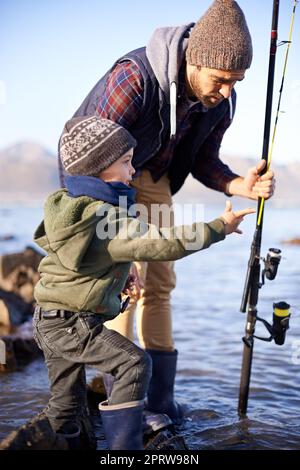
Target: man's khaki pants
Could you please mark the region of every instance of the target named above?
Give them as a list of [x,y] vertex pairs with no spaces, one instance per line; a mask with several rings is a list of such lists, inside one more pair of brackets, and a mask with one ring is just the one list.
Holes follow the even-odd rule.
[[[157,262],[135,262],[138,272],[144,283],[139,302],[131,301],[128,309],[113,320],[105,323],[106,328],[115,330],[133,341],[134,337],[134,313],[137,308],[136,322],[138,339],[142,348],[169,351],[174,351],[172,333],[171,308],[170,301],[171,291],[175,287],[176,281],[173,262],[155,261]],[[155,184],[148,170],[143,170],[141,174],[134,180],[133,185],[137,189],[136,202],[142,206],[137,207],[141,218],[160,227],[169,227],[174,225],[174,216],[171,208],[172,202],[169,179],[166,174]],[[163,212],[165,216],[157,215],[157,205],[165,205]]]

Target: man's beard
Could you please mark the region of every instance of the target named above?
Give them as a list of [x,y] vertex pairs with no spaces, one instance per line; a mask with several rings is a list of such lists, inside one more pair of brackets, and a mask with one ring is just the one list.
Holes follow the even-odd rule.
[[191,74],[190,79],[190,84],[193,94],[205,107],[209,108],[213,108],[220,104],[220,102],[224,99],[222,95],[205,95],[202,90],[197,77],[197,71],[193,71]]

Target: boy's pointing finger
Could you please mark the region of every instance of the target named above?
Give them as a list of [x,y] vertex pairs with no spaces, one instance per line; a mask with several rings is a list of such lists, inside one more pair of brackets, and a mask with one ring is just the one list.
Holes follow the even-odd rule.
[[236,217],[243,217],[245,215],[252,214],[250,213],[254,213],[257,211],[253,208],[248,208],[238,211],[235,212]]

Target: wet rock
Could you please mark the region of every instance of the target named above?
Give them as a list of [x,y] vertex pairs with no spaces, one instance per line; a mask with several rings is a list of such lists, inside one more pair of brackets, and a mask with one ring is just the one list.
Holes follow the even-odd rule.
[[29,267],[36,271],[40,262],[43,257],[44,256],[33,247],[27,246],[23,252],[14,253],[2,255],[0,258],[0,274],[3,279],[8,277],[11,272],[16,268],[22,265],[26,267]]
[[43,412],[42,412],[17,430],[12,432],[11,434],[0,443],[0,450],[68,450],[68,445],[66,440],[60,436],[57,436],[53,431],[48,420]]
[[[44,410],[22,426],[9,434],[0,444],[0,450],[70,450],[67,442],[62,435],[58,435],[53,431],[49,421],[44,412]],[[87,415],[85,416],[79,417],[79,421],[81,429],[80,442],[80,450],[96,450],[96,440],[93,429],[91,417]]]
[[89,407],[91,411],[92,412],[96,410],[98,411],[98,407],[99,403],[107,399],[106,393],[103,380],[101,375],[97,375],[97,376],[93,378],[89,384],[87,386],[87,396]]
[[[38,357],[41,353],[36,344],[33,338],[31,321],[34,308],[34,300],[33,293],[34,287],[39,278],[38,267],[43,256],[32,247],[27,247],[23,252],[4,255],[0,257],[0,327],[1,351],[0,372],[7,372],[15,370],[20,365],[28,362]],[[21,325],[25,325],[24,329]]]
[[42,352],[38,347],[32,335],[32,322],[30,321],[15,329],[13,333],[1,337],[2,342],[5,344],[5,363],[0,364],[0,373],[9,372],[16,370],[20,366],[25,364],[41,356]]
[[161,431],[149,438],[145,443],[145,449],[148,450],[158,451],[165,450],[189,450],[182,435],[176,434],[174,429],[167,429]]
[[39,278],[38,267],[43,255],[41,254],[32,247],[27,247],[23,252],[7,254],[0,256],[0,325],[9,327],[20,325],[31,317],[33,313],[35,301],[34,296],[34,288]]
[[21,324],[30,318],[31,318],[34,310],[34,306],[33,303],[28,303],[23,300],[20,296],[12,292],[6,291],[0,288],[0,325],[8,327],[16,326]]
[[33,303],[34,301],[33,291],[35,285],[39,279],[38,266],[43,257],[44,256],[32,247],[27,247],[23,252],[7,254],[0,256],[0,288],[5,291],[14,293],[23,299],[26,303]]
[[2,348],[2,359],[0,365],[0,374],[6,372],[8,372],[13,371],[17,369],[17,361],[14,350],[12,339],[8,337],[4,337],[2,338],[1,339],[3,345],[4,343],[4,348]]

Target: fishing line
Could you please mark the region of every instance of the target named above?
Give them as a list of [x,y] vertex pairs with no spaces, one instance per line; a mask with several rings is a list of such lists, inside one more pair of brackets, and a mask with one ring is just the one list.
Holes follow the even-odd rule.
[[[292,37],[294,25],[295,15],[298,0],[294,0],[294,4],[291,19],[289,33],[287,41],[281,41],[277,46],[277,48],[282,45],[287,44],[283,70],[281,84],[279,92],[279,96],[277,108],[274,125],[271,142],[270,148],[267,161],[267,172],[269,169],[271,164],[277,128],[281,105],[282,95],[285,79],[288,60],[289,55],[290,47],[292,43]],[[261,198],[258,218],[257,225],[261,225],[262,216],[264,205],[265,199]]]
[[[247,313],[245,332],[243,339],[244,344],[242,362],[238,408],[240,418],[246,417],[250,385],[254,344],[255,339],[269,342],[273,341],[280,346],[284,344],[286,333],[289,327],[291,305],[284,301],[273,302],[272,317],[271,323],[259,316],[257,307],[260,289],[264,286],[266,280],[274,281],[282,257],[280,249],[272,247],[268,251],[267,256],[261,259],[261,249],[264,203],[265,199],[258,197],[258,211],[255,231],[253,237],[240,310]],[[267,86],[265,116],[263,140],[262,158],[265,162],[265,167],[259,176],[263,176],[269,169],[271,161],[281,104],[282,93],[286,72],[288,57],[291,43],[297,0],[294,1],[289,37],[285,43],[288,44],[285,59],[273,132],[271,137],[271,130],[273,95],[276,56],[277,48],[279,10],[280,0],[273,0],[273,8],[270,41],[269,64]],[[262,337],[256,335],[255,330],[257,321],[263,324],[269,335]]]

